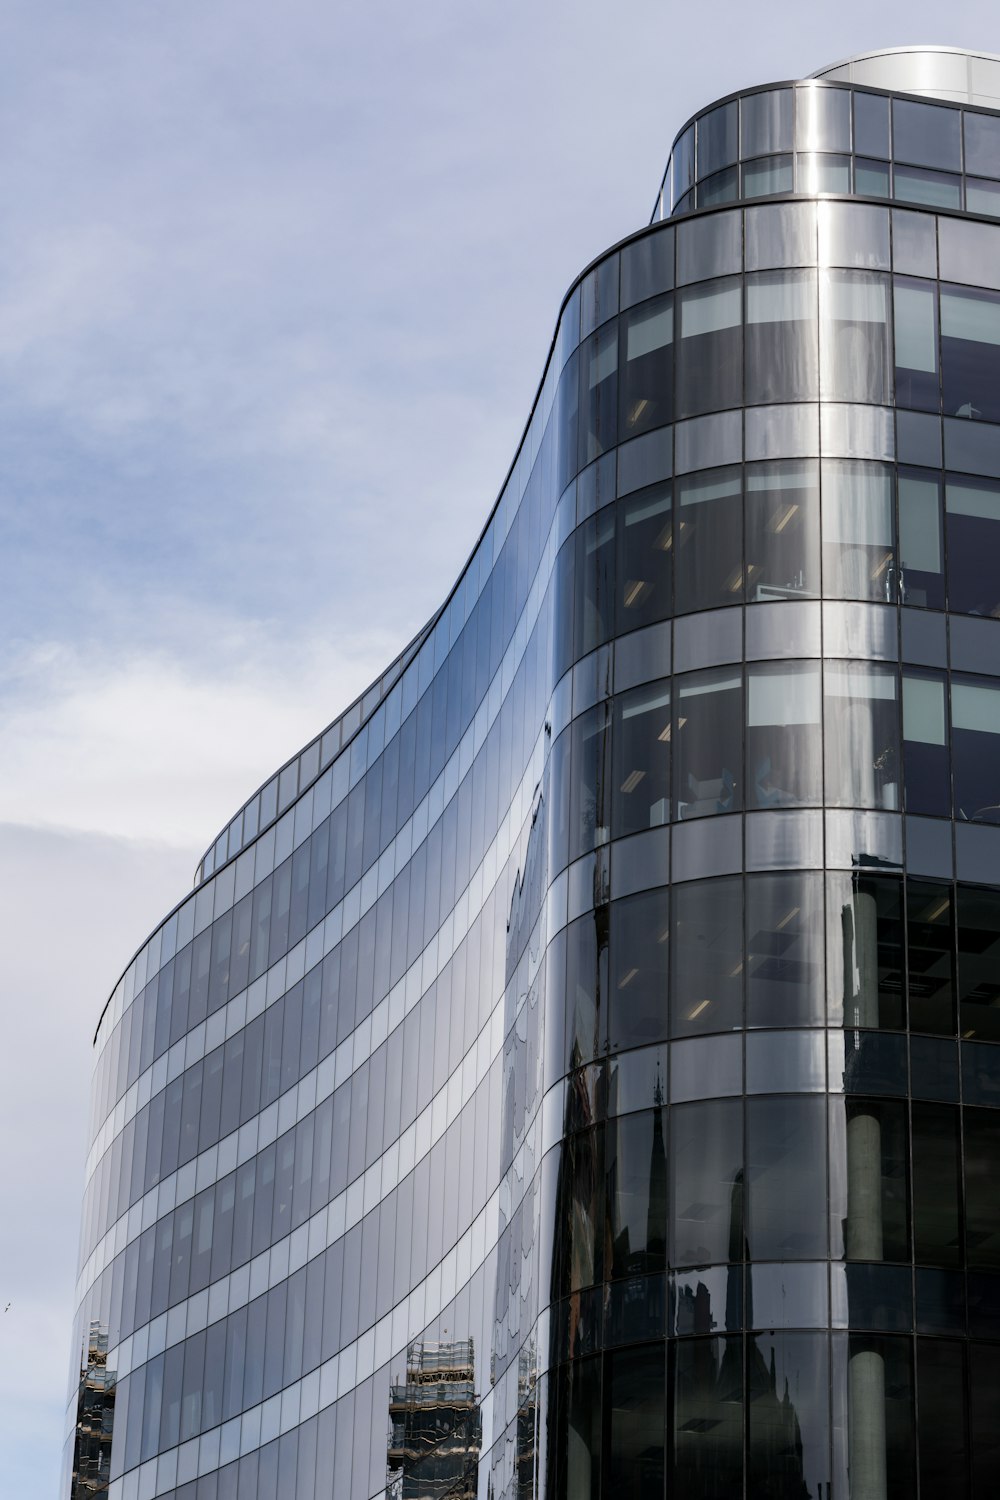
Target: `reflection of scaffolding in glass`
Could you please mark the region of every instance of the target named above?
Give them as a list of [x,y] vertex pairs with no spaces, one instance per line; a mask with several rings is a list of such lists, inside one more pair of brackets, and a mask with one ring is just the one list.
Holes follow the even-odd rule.
[[476,1500],[482,1424],[475,1384],[473,1339],[446,1342],[415,1342],[408,1346],[405,1382],[390,1386],[387,1494],[398,1500]]
[[86,1500],[107,1492],[110,1475],[110,1461],[115,1409],[116,1372],[107,1369],[108,1334],[99,1322],[90,1324],[87,1351],[87,1362],[81,1369],[79,1389],[71,1496],[71,1500]]

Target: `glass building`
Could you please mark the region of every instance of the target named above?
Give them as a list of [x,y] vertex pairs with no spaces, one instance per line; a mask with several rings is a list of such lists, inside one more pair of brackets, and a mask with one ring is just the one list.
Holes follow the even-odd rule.
[[131,961],[99,1020],[63,1494],[129,1500],[363,1500],[376,1496],[650,1500],[993,1500],[1000,1478],[1000,58],[905,48],[722,100],[677,136],[650,223],[593,263],[568,291],[522,444],[471,559],[439,613],[377,683],[250,799],[204,855],[193,890]]

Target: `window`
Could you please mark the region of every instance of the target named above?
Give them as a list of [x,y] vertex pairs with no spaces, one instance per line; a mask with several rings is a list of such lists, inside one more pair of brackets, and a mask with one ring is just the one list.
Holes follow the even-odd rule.
[[673,735],[675,804],[678,818],[684,819],[739,810],[741,804],[742,776],[742,685],[739,671],[728,670],[687,674],[677,679],[677,698]]
[[823,543],[824,593],[829,597],[894,601],[896,596],[895,544],[891,471],[885,465],[848,460],[824,460],[822,467],[823,495]]
[[[606,1270],[611,1279],[662,1272],[666,1264],[666,1213],[667,1163],[665,1139],[667,1110],[661,1107],[619,1117],[607,1125],[606,1144],[607,1215],[606,1240],[610,1262]],[[656,1349],[662,1362],[662,1345]]]
[[827,874],[827,957],[829,1022],[853,1029],[867,1028],[898,1029],[904,1025],[903,996],[904,959],[900,883],[897,878],[833,872]]
[[945,600],[942,525],[941,485],[937,474],[900,470],[898,482],[899,516],[900,586],[902,601],[907,604],[933,608],[943,608]]
[[1000,542],[1000,486],[986,481],[960,480],[949,477],[946,482],[945,501],[948,560],[948,595],[950,608],[957,612],[995,617],[1000,615],[1000,582],[994,562]]
[[826,1167],[826,1104],[822,1097],[789,1096],[749,1099],[747,1107],[748,1250],[752,1259],[782,1261],[823,1257],[828,1253]]
[[855,1262],[908,1261],[910,1254],[908,1224],[909,1145],[905,1104],[892,1101],[850,1098],[830,1100],[830,1155],[831,1193],[830,1216],[833,1254]]
[[673,297],[669,295],[642,304],[622,316],[622,339],[620,392],[621,400],[620,431],[622,440],[669,422],[673,413],[673,356],[674,322]]
[[672,895],[674,944],[673,975],[670,1002],[672,1036],[681,1036],[738,1029],[742,1025],[743,999],[742,881],[738,878],[676,884]]
[[903,406],[932,411],[940,408],[938,358],[937,299],[935,283],[903,280],[897,277],[894,283],[894,307],[896,386],[898,404]]
[[738,467],[716,469],[685,477],[677,483],[678,509],[676,520],[675,550],[678,558],[676,584],[676,608],[679,613],[741,602],[744,589],[744,570],[742,550],[742,472]]
[[742,1103],[737,1099],[680,1105],[671,1109],[670,1189],[668,1197],[670,1216],[670,1261],[672,1266],[705,1266],[743,1260],[744,1251],[743,1232],[743,1146]]
[[954,921],[954,905],[950,886],[910,879],[906,883],[907,919],[907,986],[910,1031],[953,1037],[955,1030],[953,965]]
[[886,404],[892,400],[892,392],[887,285],[885,278],[875,273],[835,270],[822,272],[820,288],[821,332],[820,336],[821,394],[824,400]]
[[747,1025],[761,1027],[824,1024],[825,1014],[823,879],[820,872],[756,875],[748,877],[746,885],[746,953]]
[[617,629],[621,633],[667,618],[671,612],[673,536],[671,485],[666,483],[648,488],[618,504],[618,592]]
[[949,762],[944,679],[938,674],[906,672],[902,687],[905,808],[910,813],[947,817],[950,813]]
[[807,460],[748,465],[746,471],[746,581],[748,601],[811,597],[819,594],[819,503],[818,464]]
[[963,1037],[992,1041],[1000,1041],[1000,892],[982,888],[958,886],[957,897],[958,984],[960,1030]]
[[1000,294],[941,286],[941,346],[944,412],[949,415],[996,422],[1000,421]]
[[670,814],[669,797],[670,793],[669,764],[671,731],[669,682],[662,681],[617,697],[615,707],[613,794],[612,820],[615,837],[668,823]]
[[716,282],[687,289],[677,295],[679,314],[679,341],[677,353],[676,388],[677,416],[687,416],[740,405],[742,390],[742,322],[740,281],[736,279]]
[[764,272],[746,277],[746,403],[809,400],[817,399],[818,387],[817,301],[815,273],[809,270]]
[[750,668],[747,685],[747,807],[751,809],[810,805],[817,806],[822,803],[821,720],[820,665],[811,663]]
[[580,441],[579,466],[583,467],[615,444],[618,395],[617,364],[617,325],[613,323],[601,329],[581,346],[580,355],[581,383],[580,408]]
[[1000,688],[984,681],[954,679],[952,686],[952,726],[955,817],[965,820],[1000,824]]

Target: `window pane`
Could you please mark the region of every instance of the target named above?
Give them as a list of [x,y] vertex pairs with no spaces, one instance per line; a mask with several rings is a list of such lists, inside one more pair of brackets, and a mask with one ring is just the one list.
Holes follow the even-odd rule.
[[572,746],[572,773],[569,808],[569,856],[571,860],[607,842],[609,835],[610,805],[608,778],[608,738],[605,707],[601,706],[582,716],[571,726]]
[[961,116],[958,110],[895,98],[892,102],[894,150],[896,160],[957,171],[961,169]]
[[897,402],[901,405],[924,410],[937,411],[940,405],[938,367],[937,304],[936,289],[933,283],[906,282],[897,278],[894,284],[894,317]]
[[610,1355],[605,1367],[608,1438],[604,1493],[619,1496],[624,1500],[652,1500],[662,1495],[664,1486],[665,1350],[660,1342],[651,1347],[627,1350]]
[[992,177],[1000,177],[1000,117],[966,111],[964,115],[965,167],[967,172]]
[[909,879],[907,883],[907,944],[909,1023],[911,1031],[952,1036],[955,1032],[953,965],[953,905],[950,886]]
[[667,1035],[667,1012],[669,933],[668,890],[661,889],[613,902],[611,909],[611,955],[612,971],[609,998],[609,1045],[612,1051],[657,1041]]
[[666,1262],[666,1159],[665,1140],[666,1112],[662,1105],[652,1110],[622,1116],[607,1125],[606,1143],[607,1211],[607,1242],[610,1261],[605,1273],[612,1279],[664,1271]]
[[774,152],[790,150],[793,144],[792,133],[794,92],[790,89],[779,89],[745,96],[742,101],[742,138],[741,153],[744,158]]
[[870,807],[894,810],[900,807],[899,784],[899,754],[895,675],[891,670],[844,665],[828,665],[825,671],[826,735],[826,798],[828,805]]
[[575,540],[573,657],[578,660],[606,641],[613,631],[614,592],[613,579],[614,553],[614,516],[611,508],[607,506],[577,528]]
[[736,201],[739,197],[739,170],[737,166],[731,166],[705,179],[700,183],[697,194],[699,207],[704,208]]
[[654,486],[618,503],[617,510],[618,542],[618,632],[622,633],[669,617],[672,605],[672,570],[673,538],[671,486],[667,483]]
[[784,1026],[822,1024],[825,1017],[823,882],[821,872],[750,876],[746,884],[747,910],[746,917],[747,1025],[752,1026]]
[[796,158],[797,191],[812,194],[828,193],[849,194],[851,189],[851,157],[825,154],[799,154]]
[[[912,1363],[912,1340],[880,1337],[869,1334],[851,1334],[848,1344],[846,1399],[835,1380],[834,1421],[846,1419],[848,1471],[851,1477],[851,1494],[878,1495],[886,1500],[911,1500],[915,1492],[915,1438],[913,1416]],[[834,1341],[835,1360],[841,1340]]]
[[[889,166],[887,162],[866,160],[858,158],[855,162],[855,192],[861,196],[884,197],[889,196]],[[888,103],[883,99],[882,103]]]
[[819,594],[819,504],[818,465],[808,461],[789,461],[746,466],[746,568],[748,601],[811,597]]
[[751,1098],[747,1106],[748,1247],[752,1259],[794,1260],[827,1256],[828,1246],[826,1227],[826,1104],[820,1097]]
[[668,1198],[671,1223],[670,1262],[676,1266],[703,1266],[743,1260],[743,1178],[742,1107],[738,1099],[681,1105],[671,1109],[670,1189]]
[[676,551],[678,558],[676,585],[676,609],[680,613],[741,602],[743,596],[744,570],[742,555],[742,471],[738,468],[721,468],[686,477],[677,482]]
[[972,1453],[973,1500],[989,1500],[994,1491],[1000,1458],[1000,1429],[995,1416],[1000,1407],[1000,1346],[972,1343],[970,1349],[969,1403]]
[[678,294],[680,339],[677,351],[676,390],[677,416],[685,416],[740,405],[742,389],[742,335],[741,290],[739,281],[724,281],[690,289]]
[[601,1361],[599,1357],[571,1361],[554,1370],[550,1376],[554,1389],[553,1409],[555,1414],[548,1452],[548,1492],[555,1495],[579,1496],[581,1500],[598,1500],[601,1490],[601,1442],[602,1420],[601,1385]]
[[729,671],[688,674],[677,679],[678,694],[673,735],[675,800],[678,818],[685,818],[736,811],[741,805],[742,775],[742,686],[739,672]]
[[685,1339],[671,1345],[671,1412],[673,1436],[673,1494],[692,1500],[716,1500],[722,1496],[741,1496],[743,1489],[743,1457],[742,1338]]
[[873,1028],[894,1029],[903,1026],[903,934],[900,881],[892,877],[862,876],[845,873],[827,874],[827,923],[828,1009],[830,1022],[850,1028]]
[[954,796],[956,816],[965,820],[1000,824],[1000,688],[984,683],[955,681],[952,686],[952,720]]
[[967,291],[956,288],[941,288],[941,334],[944,410],[946,414],[1000,422],[1000,294]]
[[917,1264],[947,1267],[959,1266],[962,1260],[959,1227],[959,1179],[958,1110],[948,1105],[914,1103],[912,1107],[912,1178],[914,1258]]
[[617,325],[612,323],[597,331],[580,349],[581,394],[580,399],[580,441],[579,464],[583,467],[615,444],[618,397],[617,369],[618,347]]
[[1000,1157],[1000,1114],[990,1110],[966,1109],[964,1113],[966,1214],[966,1246],[969,1266],[976,1269],[1000,1270],[1000,1196],[996,1189],[996,1165]]
[[669,757],[671,733],[669,682],[662,681],[618,697],[616,701],[614,788],[612,821],[614,836],[659,826],[669,821]]
[[734,100],[707,113],[697,121],[698,147],[698,177],[702,178],[736,161],[738,154],[738,144],[739,102]]
[[603,1278],[604,1190],[603,1126],[579,1132],[558,1146],[558,1169],[555,1191],[555,1235],[553,1255],[553,1295],[563,1295],[594,1284]]
[[937,475],[901,472],[898,480],[901,593],[903,602],[916,606],[943,608],[945,600],[943,565],[941,485]]
[[948,817],[950,812],[949,767],[944,678],[928,675],[906,674],[903,679],[903,741],[905,804],[907,812]]
[[896,594],[895,543],[891,470],[882,465],[850,460],[825,460],[822,464],[824,593],[830,597],[895,601]]
[[821,708],[820,674],[818,664],[755,667],[749,671],[747,689],[747,807],[818,806],[822,801]]
[[821,314],[821,395],[827,400],[884,404],[893,398],[889,346],[887,280],[875,273],[828,270],[822,273],[820,306]]
[[743,192],[745,198],[753,198],[791,192],[793,187],[793,169],[791,156],[770,156],[747,162],[743,168]]
[[992,616],[1000,616],[1000,580],[994,565],[995,549],[1000,543],[1000,486],[984,481],[965,480],[960,483],[950,479],[946,483],[945,507],[948,556],[948,593],[950,608],[961,613]]
[[963,1036],[992,1041],[1000,1040],[1000,891],[959,886],[957,893],[958,955],[958,976],[960,1012],[960,1029]]
[[894,170],[894,198],[899,201],[914,203],[938,208],[957,209],[961,208],[961,181],[959,177],[922,169],[897,165]]
[[830,1101],[830,1156],[831,1190],[830,1217],[833,1255],[853,1261],[907,1261],[909,1257],[908,1213],[908,1135],[904,1103],[850,1098]]
[[746,403],[806,400],[816,399],[818,391],[818,354],[816,281],[814,271],[767,272],[747,277],[746,304]]
[[966,207],[969,212],[986,216],[1000,217],[1000,183],[980,179],[966,178]]
[[743,929],[742,914],[742,880],[735,878],[679,884],[673,890],[674,961],[671,1000],[672,1033],[676,1036],[736,1029],[742,1024]]
[[748,1500],[770,1500],[776,1496],[822,1496],[830,1493],[829,1414],[829,1343],[826,1335],[771,1332],[747,1338]]
[[860,155],[879,157],[889,157],[889,101],[886,97],[858,91],[854,93],[855,151]]
[[830,151],[847,152],[851,151],[851,92],[846,89],[817,86],[798,88],[796,92],[796,145],[799,150],[825,152]]
[[621,429],[622,440],[670,421],[673,407],[673,297],[668,295],[643,304],[622,316]]

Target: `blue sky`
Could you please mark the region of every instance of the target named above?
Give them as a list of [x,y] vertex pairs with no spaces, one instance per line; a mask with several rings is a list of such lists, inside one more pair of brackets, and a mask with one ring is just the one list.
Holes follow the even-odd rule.
[[518,443],[566,285],[604,247],[646,222],[673,133],[695,108],[739,86],[803,74],[858,50],[929,40],[1000,51],[1000,26],[985,3],[938,15],[927,5],[772,6],[552,3],[331,4],[329,0],[175,0],[171,5],[6,1],[0,20],[0,589],[0,879],[7,919],[0,978],[9,1026],[0,1082],[8,1141],[0,1241],[1,1429],[6,1492],[26,1500],[55,1496],[67,1365],[92,1031],[105,996],[145,932],[187,888],[196,858],[252,788],[373,678],[440,602],[476,538]]

